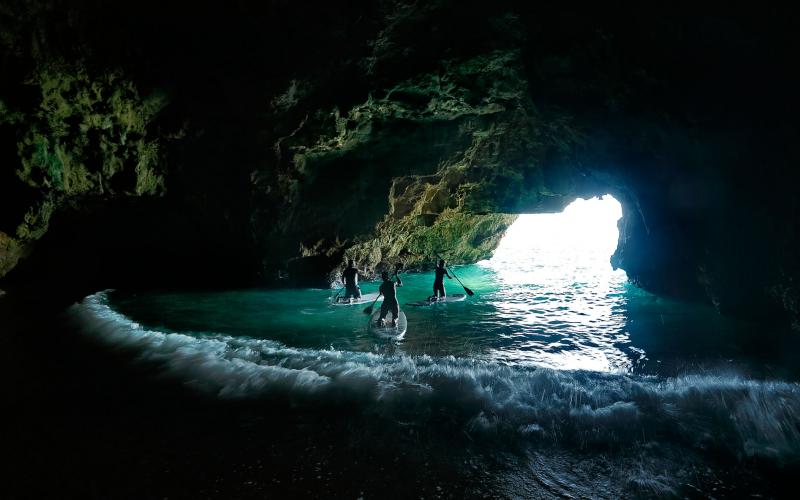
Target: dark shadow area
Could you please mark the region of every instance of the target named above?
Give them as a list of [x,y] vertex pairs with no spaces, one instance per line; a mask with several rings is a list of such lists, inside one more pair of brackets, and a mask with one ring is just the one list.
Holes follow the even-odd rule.
[[[59,497],[107,498],[255,498],[264,496],[322,498],[334,492],[336,497],[385,496],[393,498],[442,495],[444,486],[450,497],[484,497],[493,493],[488,471],[506,468],[503,456],[491,457],[459,432],[439,436],[422,427],[407,427],[376,415],[363,413],[357,406],[320,400],[310,409],[281,396],[256,400],[222,401],[194,393],[150,363],[136,362],[133,352],[112,351],[82,337],[67,325],[58,309],[0,298],[0,311],[7,348],[20,354],[2,364],[2,376],[11,384],[5,415],[9,420],[4,452],[10,461],[2,488],[4,498]],[[431,417],[434,423],[451,417],[444,414]]]
[[100,205],[90,203],[79,208],[63,210],[54,217],[51,230],[35,245],[36,251],[8,275],[3,286],[16,292],[40,297],[42,301],[66,305],[96,291],[109,288],[148,289],[163,287],[190,288],[225,287],[250,283],[254,274],[249,260],[247,242],[235,226],[186,206],[176,206],[163,198],[109,201]]

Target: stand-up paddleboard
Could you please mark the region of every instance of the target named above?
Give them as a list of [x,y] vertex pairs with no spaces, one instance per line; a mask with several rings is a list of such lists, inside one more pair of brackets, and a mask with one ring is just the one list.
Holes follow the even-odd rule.
[[429,306],[439,304],[444,304],[452,302],[457,302],[465,300],[466,295],[462,294],[454,294],[452,295],[448,295],[444,297],[437,300],[425,300],[406,303],[407,306],[416,306],[414,307]]
[[351,301],[346,301],[343,299],[344,295],[340,295],[338,301],[332,302],[332,305],[343,306],[361,304],[366,303],[370,303],[378,299],[379,302],[383,300],[382,294],[379,298],[379,292],[372,292],[374,293],[363,294],[358,300],[354,299]]
[[376,310],[370,318],[369,329],[372,333],[380,337],[387,338],[398,338],[404,335],[407,330],[407,319],[405,313],[401,311],[399,314],[399,318],[396,327],[392,327],[391,324],[392,313],[390,312],[387,314],[385,327],[378,326],[377,322],[380,315],[380,310]]

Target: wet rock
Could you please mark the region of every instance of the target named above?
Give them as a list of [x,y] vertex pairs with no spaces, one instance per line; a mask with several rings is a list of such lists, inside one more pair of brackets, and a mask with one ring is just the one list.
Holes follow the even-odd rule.
[[[13,1],[0,12],[3,74],[0,78],[0,159],[5,166],[0,175],[0,275],[36,272],[60,277],[104,259],[96,284],[126,285],[139,274],[127,271],[129,262],[152,257],[149,280],[181,281],[206,264],[217,270],[208,285],[229,279],[244,284],[280,281],[321,282],[332,279],[343,258],[354,257],[371,272],[403,263],[421,269],[440,256],[460,264],[488,257],[517,213],[558,211],[575,198],[610,193],[623,203],[620,243],[611,263],[625,270],[633,282],[652,291],[709,302],[722,312],[798,322],[800,237],[797,186],[797,77],[790,71],[798,45],[788,15],[768,9],[699,10],[688,17],[675,6],[590,7],[577,12],[568,7],[532,6],[525,2],[386,2],[311,10],[287,4],[192,7],[193,23],[170,22],[186,17],[182,7],[129,5],[125,23],[107,23],[119,13],[94,2]],[[113,246],[96,236],[103,211],[123,198],[138,201],[111,224],[133,224],[129,240],[169,242],[123,249],[124,231],[117,231]],[[19,264],[40,255],[57,256],[63,243],[70,242],[69,259],[39,259],[23,272]],[[148,216],[136,225],[136,212],[141,206]],[[62,237],[82,227],[80,239]],[[61,237],[47,237],[61,223]]]

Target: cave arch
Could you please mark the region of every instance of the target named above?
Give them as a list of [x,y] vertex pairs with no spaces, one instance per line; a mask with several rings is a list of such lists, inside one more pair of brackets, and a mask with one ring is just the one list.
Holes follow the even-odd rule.
[[[284,284],[287,271],[294,283],[324,283],[345,256],[354,256],[376,269],[401,259],[422,267],[451,241],[458,241],[454,257],[468,263],[489,254],[514,214],[557,211],[574,198],[610,193],[623,204],[619,246],[611,261],[635,283],[655,292],[709,301],[723,312],[753,311],[764,317],[790,317],[800,329],[800,202],[798,196],[797,72],[793,71],[796,40],[781,14],[739,9],[685,16],[669,8],[570,9],[444,2],[437,8],[399,4],[396,11],[368,10],[349,17],[344,31],[326,20],[307,30],[307,16],[279,15],[299,32],[312,35],[314,49],[284,43],[282,31],[249,29],[250,14],[236,13],[238,33],[270,43],[245,43],[238,37],[222,40],[190,35],[197,26],[185,25],[189,45],[153,43],[150,15],[132,18],[125,37],[110,38],[86,5],[68,3],[32,23],[33,11],[12,9],[8,46],[0,98],[1,156],[10,167],[0,177],[0,272],[18,282],[86,282],[82,290],[194,276],[194,266],[214,265],[217,282]],[[50,107],[40,107],[40,88],[29,86],[31,68],[65,62],[63,80],[80,78],[79,66],[98,69],[85,86],[95,88],[106,68],[125,68],[125,81],[145,95],[158,88],[168,89],[172,102],[152,126],[153,139],[163,143],[164,189],[122,203],[119,193],[61,193],[53,198],[53,235],[21,247],[13,233],[46,192],[19,187],[17,143],[37,120],[53,124],[54,133],[75,126]],[[56,36],[76,29],[54,20],[77,18],[98,29],[82,29],[79,36]],[[120,226],[112,244],[103,237],[105,211]],[[349,181],[346,203],[330,193],[342,176]],[[50,33],[34,51],[26,48],[32,31]],[[216,9],[200,16],[209,26],[217,23]],[[209,57],[227,71],[208,73]],[[128,262],[141,262],[143,254],[150,261],[130,273]],[[136,168],[139,181],[154,180],[146,169]],[[112,150],[131,143],[128,137],[108,143]],[[156,242],[166,243],[128,246],[130,241]],[[459,22],[451,22],[451,9],[460,12]],[[251,64],[251,60],[283,62],[279,64]],[[767,20],[777,29],[763,32]],[[74,58],[85,53],[85,65]]]

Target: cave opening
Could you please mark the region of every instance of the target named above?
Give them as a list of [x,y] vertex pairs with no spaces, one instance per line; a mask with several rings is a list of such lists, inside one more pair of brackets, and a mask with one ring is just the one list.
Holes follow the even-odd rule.
[[514,284],[529,284],[551,278],[571,278],[575,281],[584,281],[590,278],[617,281],[620,276],[624,277],[624,271],[611,269],[610,257],[617,248],[619,233],[617,223],[622,216],[622,205],[612,196],[608,194],[588,199],[577,199],[559,213],[533,214],[521,214],[508,229],[491,259],[486,263],[498,273],[502,281]]
[[[612,331],[625,337],[627,275],[622,269],[613,269],[610,259],[617,246],[619,235],[617,223],[622,217],[622,204],[609,195],[587,199],[577,199],[561,212],[520,215],[508,229],[491,259],[479,263],[493,277],[495,285],[491,298],[499,324],[514,324],[513,334],[527,338],[526,345],[507,350],[513,358],[557,369],[587,370],[609,372],[629,372],[636,357],[615,344],[618,335],[607,335]],[[531,339],[548,339],[530,351]]]

